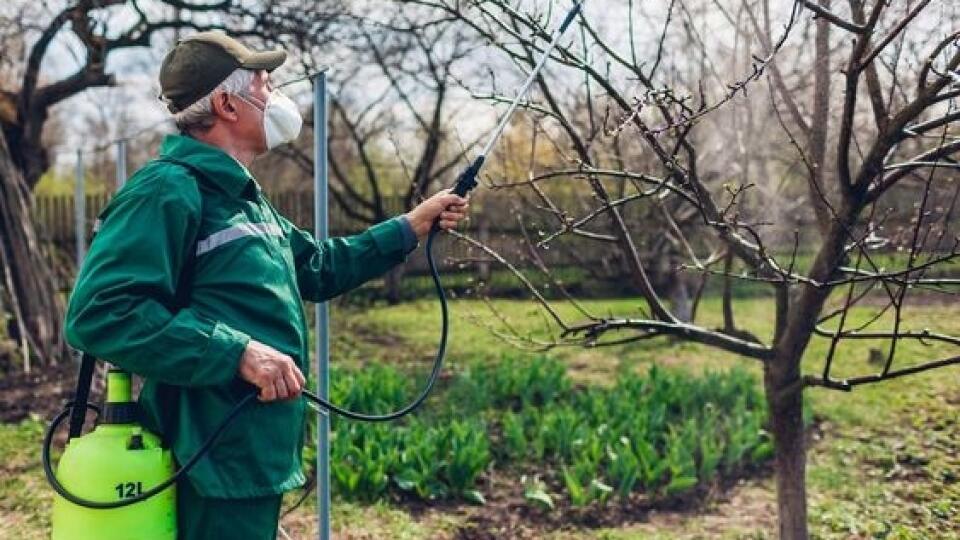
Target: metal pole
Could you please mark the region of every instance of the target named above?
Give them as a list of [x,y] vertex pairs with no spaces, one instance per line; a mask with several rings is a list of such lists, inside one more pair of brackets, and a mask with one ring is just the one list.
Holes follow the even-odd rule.
[[75,186],[74,200],[75,226],[76,256],[76,262],[78,269],[83,261],[86,251],[86,219],[85,180],[85,174],[82,151],[78,149],[76,153]]
[[118,191],[124,184],[127,178],[127,147],[125,139],[121,139],[116,142],[116,187]]
[[[328,224],[327,116],[327,84],[326,75],[323,71],[314,79],[314,206],[315,236],[318,241],[325,241],[329,236]],[[330,433],[329,416],[323,411],[318,411],[317,490],[317,503],[319,515],[319,540],[330,540],[330,494],[329,449]],[[316,303],[317,393],[321,398],[328,399],[329,395],[329,307],[327,302]]]

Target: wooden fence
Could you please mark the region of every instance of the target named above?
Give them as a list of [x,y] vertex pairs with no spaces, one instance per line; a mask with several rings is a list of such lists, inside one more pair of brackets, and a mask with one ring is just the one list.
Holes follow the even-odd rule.
[[[524,233],[505,195],[485,194],[481,201],[473,201],[470,218],[460,230],[479,238],[514,263],[524,264],[524,254],[529,253],[526,237],[535,243],[540,237],[533,227]],[[36,197],[34,201],[34,220],[41,241],[52,247],[57,260],[72,259],[75,247],[74,195],[62,195]],[[267,196],[278,211],[300,227],[313,231],[313,194],[307,191],[268,192]],[[577,244],[577,257],[571,260],[568,250],[553,249],[539,252],[545,264],[560,266],[578,265],[590,260],[599,260],[611,251],[608,244],[586,240],[571,240]],[[438,262],[448,270],[455,269],[465,262],[484,262],[488,256],[464,242],[456,241],[443,235],[437,242]],[[333,203],[329,211],[331,236],[340,236],[357,233],[367,228],[369,224],[352,218],[342,207]],[[112,197],[112,193],[86,195],[86,236],[89,242],[94,221]],[[424,256],[412,256],[407,263],[407,273],[424,275],[429,270]],[[388,197],[383,201],[386,213],[392,216],[404,212],[402,197]]]

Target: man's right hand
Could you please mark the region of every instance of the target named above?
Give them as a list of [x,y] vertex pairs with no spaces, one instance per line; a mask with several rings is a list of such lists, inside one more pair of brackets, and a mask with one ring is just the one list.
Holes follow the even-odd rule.
[[299,396],[305,383],[305,378],[291,357],[276,350],[269,346],[251,339],[244,351],[239,368],[239,374],[242,379],[249,382],[259,388],[259,399],[265,402],[289,399]]

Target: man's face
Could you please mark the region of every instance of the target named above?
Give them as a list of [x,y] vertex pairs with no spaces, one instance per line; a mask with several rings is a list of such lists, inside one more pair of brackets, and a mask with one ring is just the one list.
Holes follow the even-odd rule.
[[228,122],[232,136],[236,142],[250,149],[256,154],[261,154],[267,151],[267,147],[263,127],[263,111],[272,88],[270,84],[269,74],[265,69],[256,72],[250,86],[243,92],[241,96],[226,94],[220,96],[214,101],[222,104],[222,111],[217,114],[223,120]]

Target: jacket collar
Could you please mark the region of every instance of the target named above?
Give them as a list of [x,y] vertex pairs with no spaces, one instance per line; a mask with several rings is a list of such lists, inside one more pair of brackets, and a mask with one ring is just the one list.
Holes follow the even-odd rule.
[[248,189],[251,182],[256,185],[252,175],[246,167],[234,158],[219,148],[208,144],[186,135],[173,134],[164,136],[160,149],[160,155],[180,160],[200,170],[207,178],[212,183],[231,196],[239,197]]

